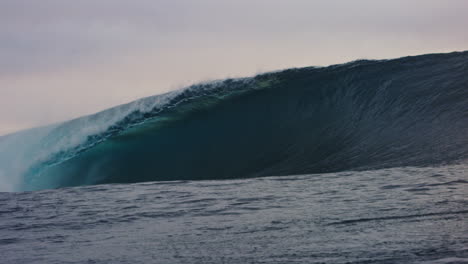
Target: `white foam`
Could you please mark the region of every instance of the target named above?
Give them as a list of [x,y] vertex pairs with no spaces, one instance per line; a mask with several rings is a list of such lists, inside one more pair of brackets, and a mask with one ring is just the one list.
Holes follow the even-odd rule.
[[38,162],[45,161],[55,154],[66,151],[81,145],[87,140],[89,136],[100,134],[106,131],[113,125],[120,121],[133,112],[138,111],[145,113],[150,111],[157,107],[163,106],[184,90],[180,90],[171,93],[144,98],[130,103],[112,108],[93,115],[83,117],[62,123],[28,130],[0,137],[0,191],[18,191],[24,175],[29,168]]
[[[122,105],[114,107],[92,115],[82,117],[61,123],[39,128],[35,128],[0,137],[0,191],[19,191],[27,171],[36,164],[47,161],[54,155],[58,153],[65,152],[80,146],[88,140],[89,136],[98,135],[108,131],[111,127],[131,114],[137,111],[144,114],[166,105],[183,92],[190,89],[196,89],[199,94],[219,87],[223,85],[223,80],[214,80],[168,93],[144,98]],[[253,78],[240,78],[235,80],[236,82],[249,83]]]

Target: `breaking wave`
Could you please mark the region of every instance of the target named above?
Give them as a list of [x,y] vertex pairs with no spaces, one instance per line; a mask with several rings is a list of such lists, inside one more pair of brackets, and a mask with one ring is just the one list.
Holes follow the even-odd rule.
[[389,60],[374,61],[364,60],[326,67],[312,67],[262,74],[251,78],[233,79],[195,85],[178,91],[146,98],[92,115],[47,127],[38,128],[0,137],[0,190],[30,190],[105,183],[125,183],[146,181],[220,179],[333,172],[349,170],[363,170],[407,166],[431,166],[461,162],[468,158],[468,51],[446,54],[433,54]]

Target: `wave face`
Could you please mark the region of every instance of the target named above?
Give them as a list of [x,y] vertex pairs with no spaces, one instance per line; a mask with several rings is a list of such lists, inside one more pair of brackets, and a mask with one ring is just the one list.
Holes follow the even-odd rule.
[[28,190],[106,183],[125,183],[162,180],[196,180],[242,178],[266,176],[320,173],[408,166],[431,166],[463,162],[468,158],[468,51],[448,54],[435,54],[380,61],[360,61],[320,68],[312,67],[262,74],[251,78],[233,79],[197,85],[178,91],[143,99],[89,116],[59,124],[18,133],[0,138],[0,181],[3,189]]

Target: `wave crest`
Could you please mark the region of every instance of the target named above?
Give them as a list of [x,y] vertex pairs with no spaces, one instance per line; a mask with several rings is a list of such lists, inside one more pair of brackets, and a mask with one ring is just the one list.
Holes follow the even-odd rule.
[[[24,190],[102,183],[172,180],[218,179],[331,172],[401,166],[429,166],[463,161],[468,155],[468,52],[461,53],[436,54],[381,61],[361,61],[321,68],[293,69],[246,78],[192,86],[187,89],[144,99],[90,116],[42,129],[41,137],[28,143],[22,151],[35,158],[22,173],[20,188]],[[0,148],[4,154],[9,151],[5,143],[25,136],[20,133],[0,141]]]

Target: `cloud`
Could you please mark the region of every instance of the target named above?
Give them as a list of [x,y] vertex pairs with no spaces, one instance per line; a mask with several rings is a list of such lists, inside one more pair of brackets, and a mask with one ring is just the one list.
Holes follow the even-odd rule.
[[244,0],[230,1],[208,0],[135,0],[86,0],[74,1],[52,0],[5,0],[0,2],[0,132],[57,121],[90,113],[143,96],[155,94],[200,80],[253,74],[257,72],[296,66],[325,65],[361,58],[385,58],[426,53],[468,49],[468,37],[466,33],[468,1],[460,0],[402,0],[386,1],[364,0],[349,1],[331,0],[324,1],[300,0]]
[[219,1],[215,0],[179,1],[162,0],[158,1],[94,0],[71,1],[53,0],[5,0],[0,5],[0,74],[24,73],[78,65],[92,60],[118,56],[142,49],[155,50],[159,47],[186,35],[215,35],[220,38],[234,36],[239,39],[245,38],[258,39],[281,39],[294,34],[308,35],[307,41],[329,34],[345,34],[350,31],[359,38],[373,38],[370,36],[400,35],[404,36],[411,35],[421,38],[432,36],[451,38],[462,32],[468,21],[463,11],[468,9],[468,2],[460,0],[438,1],[431,0],[407,1],[400,0],[383,2],[367,0],[347,1],[313,1],[297,0],[293,1],[257,0]]

